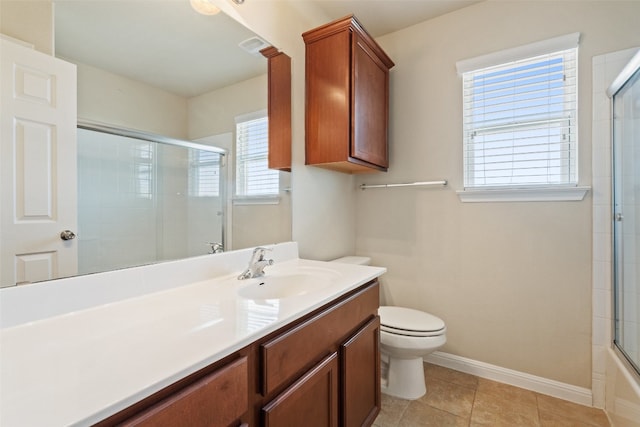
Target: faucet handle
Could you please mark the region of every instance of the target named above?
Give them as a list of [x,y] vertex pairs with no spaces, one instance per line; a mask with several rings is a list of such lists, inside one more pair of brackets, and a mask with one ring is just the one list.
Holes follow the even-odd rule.
[[211,249],[211,252],[208,253],[212,254],[220,253],[224,252],[224,248],[222,243],[216,242],[206,242],[205,244],[209,245]]
[[256,256],[254,255],[259,255],[259,260],[262,260],[264,255],[267,251],[273,251],[273,249],[271,248],[263,247],[259,246],[254,249],[253,252],[254,257]]

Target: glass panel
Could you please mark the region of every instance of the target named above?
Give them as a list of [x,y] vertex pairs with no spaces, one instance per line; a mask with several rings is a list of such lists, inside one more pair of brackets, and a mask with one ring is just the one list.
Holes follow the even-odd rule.
[[83,129],[78,129],[78,221],[79,275],[207,254],[212,250],[208,242],[223,243],[224,181],[221,171],[221,153],[170,145]]
[[640,374],[640,200],[640,71],[639,69],[613,97],[614,198],[615,274],[615,343]]

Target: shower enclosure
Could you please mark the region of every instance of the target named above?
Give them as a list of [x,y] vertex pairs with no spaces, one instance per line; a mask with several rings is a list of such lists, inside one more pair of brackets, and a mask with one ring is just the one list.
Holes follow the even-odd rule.
[[614,343],[640,375],[640,51],[609,89],[608,94],[612,97],[613,149],[613,160],[614,182],[613,186],[614,252],[614,310],[615,320]]
[[224,210],[225,204],[223,162],[225,150],[215,147],[97,125],[80,125],[78,131],[78,274],[86,274],[206,254],[212,251],[211,243],[224,244]]

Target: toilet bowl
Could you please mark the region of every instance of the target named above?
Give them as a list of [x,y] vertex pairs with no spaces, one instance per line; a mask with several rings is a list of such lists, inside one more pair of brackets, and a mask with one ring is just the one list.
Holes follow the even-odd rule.
[[418,399],[426,393],[426,386],[424,372],[423,357],[443,346],[446,342],[446,327],[443,321],[437,317],[421,311],[402,307],[381,306],[378,311],[381,323],[380,342],[383,370],[383,377],[382,392],[389,395],[410,400]]
[[[402,307],[388,306],[380,306],[378,312],[381,324],[380,345],[382,372],[382,392],[388,395],[411,400],[418,399],[426,393],[423,357],[442,347],[446,342],[446,327],[444,322],[436,316],[417,310]],[[334,260],[334,262],[369,265],[370,258],[366,257],[348,256]]]

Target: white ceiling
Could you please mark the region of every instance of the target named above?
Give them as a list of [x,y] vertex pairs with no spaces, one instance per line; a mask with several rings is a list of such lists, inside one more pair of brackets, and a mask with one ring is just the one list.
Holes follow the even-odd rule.
[[332,19],[337,19],[353,13],[372,36],[378,37],[445,14],[469,6],[482,0],[300,0],[314,3]]
[[[255,35],[232,19],[222,13],[212,16],[199,15],[192,10],[188,0],[55,0],[55,31],[56,55],[73,61],[90,65],[188,97],[197,95],[266,73],[266,60],[260,54],[252,55],[237,47],[239,43]],[[354,13],[374,38],[478,2],[476,0],[291,0],[313,2],[333,20]],[[272,0],[246,0],[247,2]]]

